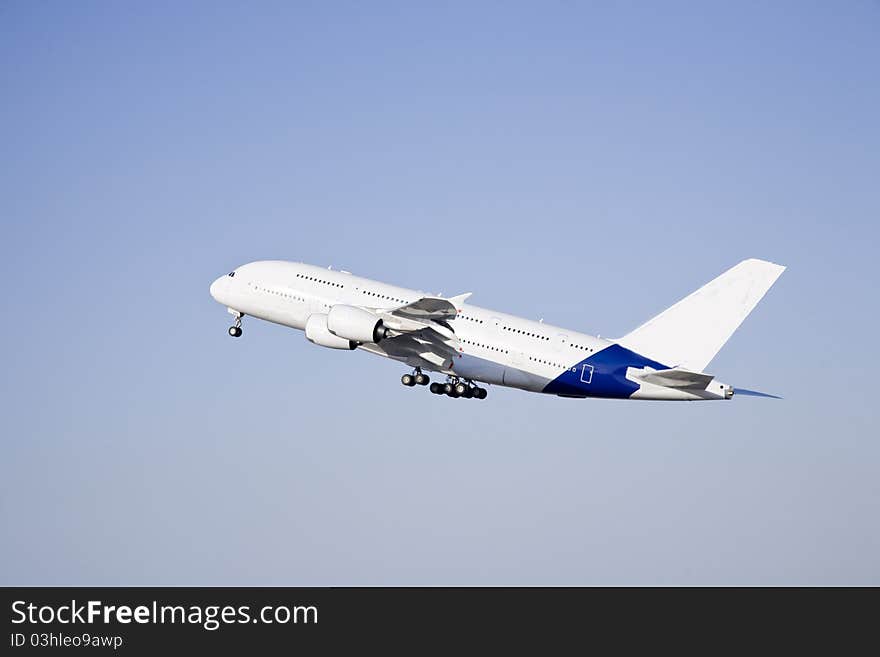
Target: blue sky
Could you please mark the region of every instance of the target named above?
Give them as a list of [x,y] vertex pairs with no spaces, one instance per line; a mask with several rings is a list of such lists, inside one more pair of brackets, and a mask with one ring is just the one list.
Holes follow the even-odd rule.
[[[0,263],[6,295],[0,500],[2,584],[880,584],[880,453],[874,368],[878,361],[877,247],[880,210],[880,3],[854,0],[846,3],[372,3],[3,3],[0,7]],[[450,295],[472,290],[474,303],[601,335],[620,335],[745,257],[767,258],[790,268],[708,368],[724,382],[783,394],[785,401],[739,398],[730,403],[677,404],[567,400],[493,388],[486,402],[455,401],[399,386],[400,365],[361,354],[318,349],[295,331],[247,320],[241,341],[227,338],[228,314],[207,295],[211,280],[239,264],[265,258],[300,260]]]

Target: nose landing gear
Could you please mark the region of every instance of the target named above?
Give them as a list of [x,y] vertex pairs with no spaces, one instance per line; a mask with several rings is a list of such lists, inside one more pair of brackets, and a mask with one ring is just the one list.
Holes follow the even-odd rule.
[[243,315],[240,313],[233,313],[236,317],[233,327],[232,325],[228,330],[228,334],[232,337],[240,337],[242,334],[241,323],[241,319]]

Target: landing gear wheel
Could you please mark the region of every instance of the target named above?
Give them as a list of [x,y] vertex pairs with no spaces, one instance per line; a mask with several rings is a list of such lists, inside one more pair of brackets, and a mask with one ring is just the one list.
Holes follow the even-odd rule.
[[444,385],[435,382],[430,385],[430,389],[431,393],[436,394],[444,394]]
[[411,387],[415,385],[415,377],[410,374],[404,374],[401,378],[401,383],[406,386]]
[[453,384],[452,384],[448,382],[444,384],[440,384],[442,385],[442,394],[446,394],[447,395],[452,396],[453,390]]
[[240,337],[242,334],[242,329],[238,326],[231,326],[228,330],[229,335],[232,337]]
[[428,384],[430,380],[428,376],[420,372],[415,375],[415,384],[423,386]]
[[465,383],[459,382],[453,386],[454,393],[456,393],[456,397],[464,396],[467,392],[469,388]]
[[474,388],[472,387],[468,387],[462,395],[463,398],[469,399],[475,397]]
[[487,390],[483,388],[477,387],[474,391],[474,397],[481,400],[487,398]]

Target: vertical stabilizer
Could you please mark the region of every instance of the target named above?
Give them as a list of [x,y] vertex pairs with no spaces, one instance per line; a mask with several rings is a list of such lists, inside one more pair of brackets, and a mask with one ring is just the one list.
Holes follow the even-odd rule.
[[782,273],[786,267],[758,259],[749,259],[741,262],[617,341],[622,346],[671,367],[679,367],[701,373]]

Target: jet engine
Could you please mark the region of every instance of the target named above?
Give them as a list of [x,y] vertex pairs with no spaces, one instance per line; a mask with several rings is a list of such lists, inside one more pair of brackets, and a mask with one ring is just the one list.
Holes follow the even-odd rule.
[[377,343],[386,336],[386,330],[381,319],[367,310],[353,306],[339,304],[331,307],[327,315],[327,327],[331,333],[341,338],[359,343]]
[[357,343],[337,336],[331,333],[328,329],[328,315],[316,313],[309,316],[306,323],[304,332],[307,339],[311,342],[317,345],[334,349],[353,350],[357,347]]

